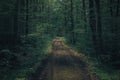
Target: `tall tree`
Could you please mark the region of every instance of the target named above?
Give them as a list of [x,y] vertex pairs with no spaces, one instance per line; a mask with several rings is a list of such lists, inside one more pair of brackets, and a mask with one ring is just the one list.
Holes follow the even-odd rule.
[[87,26],[86,23],[87,25],[86,21],[87,22],[86,9],[86,5],[85,1],[87,0],[82,0],[83,11],[83,15],[84,25],[85,31]]
[[71,36],[70,40],[74,45],[76,41],[75,40],[75,35],[74,30],[75,26],[74,21],[74,9],[73,0],[70,0],[70,20],[71,24],[70,29]]
[[14,7],[15,5],[14,10],[14,31],[13,29],[14,33],[13,35],[14,35],[13,39],[14,38],[13,42],[15,42],[12,44],[16,44],[17,43],[19,38],[17,37],[19,37],[18,32],[18,12],[19,8],[18,10],[19,4],[19,0],[16,0],[15,3]]
[[89,25],[91,29],[92,33],[93,44],[94,44],[96,51],[97,49],[97,42],[96,29],[97,29],[96,26],[96,19],[94,5],[95,7],[94,2],[93,0],[89,0]]
[[26,23],[25,34],[27,37],[29,30],[29,0],[26,0]]
[[119,16],[119,10],[120,6],[119,3],[120,5],[120,0],[117,0],[116,3],[117,3],[116,6],[116,16]]
[[100,4],[100,0],[95,0],[96,13],[96,17],[97,29],[97,35],[98,39],[97,37],[98,44],[97,44],[99,52],[103,51],[103,45],[102,32],[102,28],[101,17]]

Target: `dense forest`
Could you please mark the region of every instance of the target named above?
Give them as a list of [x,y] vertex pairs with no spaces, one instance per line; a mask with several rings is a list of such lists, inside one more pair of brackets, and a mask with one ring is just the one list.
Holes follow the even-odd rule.
[[[65,41],[65,43],[73,48],[79,52],[82,53],[87,56],[88,60],[92,61],[94,65],[93,71],[100,76],[101,80],[118,80],[120,79],[119,74],[120,76],[120,31],[120,0],[0,0],[0,80],[28,80],[23,78],[27,76],[34,72],[38,65],[41,65],[41,59],[48,55],[48,51],[53,39],[57,37],[64,37]],[[19,77],[24,77],[21,79],[16,79]]]

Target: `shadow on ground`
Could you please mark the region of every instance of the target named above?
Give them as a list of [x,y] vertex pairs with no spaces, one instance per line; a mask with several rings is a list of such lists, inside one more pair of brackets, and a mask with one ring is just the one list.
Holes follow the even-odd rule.
[[42,63],[35,72],[36,73],[34,73],[29,76],[29,80],[100,80],[94,73],[94,75],[90,73],[90,70],[89,72],[87,65],[88,67],[87,63],[85,63],[79,55],[80,55],[80,54],[73,51],[63,43],[63,42],[60,38],[56,38],[58,39],[53,40],[52,48],[50,53],[49,56],[48,56],[42,60]]

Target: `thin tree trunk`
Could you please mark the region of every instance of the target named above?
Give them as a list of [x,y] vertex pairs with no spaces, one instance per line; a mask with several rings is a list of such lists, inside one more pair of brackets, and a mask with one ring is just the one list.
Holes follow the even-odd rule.
[[13,40],[14,43],[12,44],[17,44],[18,40],[18,10],[19,0],[17,0],[15,3],[14,16],[14,31],[13,29],[14,33],[14,42]]
[[115,17],[115,29],[114,34],[115,32],[115,39],[114,37],[115,41],[115,48],[116,46],[115,50],[118,54],[119,52],[119,43],[118,45],[119,41],[119,26],[118,28],[119,24],[118,18],[119,16],[119,6],[120,0],[117,0],[116,3],[116,11],[114,19]]
[[67,25],[67,18],[65,12],[64,14],[64,35],[63,35],[64,37],[67,33],[67,27],[66,29]]
[[85,1],[87,0],[82,0],[83,4],[83,11],[84,23],[85,32],[88,32],[86,31],[87,29],[86,30],[87,25],[86,27],[87,22],[86,24],[87,20],[86,13],[86,6]]
[[63,36],[67,35],[68,34],[67,27],[67,14],[66,10],[67,6],[66,5],[62,5],[64,6],[63,9],[64,13],[63,11],[64,18],[63,19],[64,23],[63,21],[64,31],[64,35]]
[[26,0],[26,24],[25,35],[27,36],[28,35],[29,27],[28,20],[29,22],[29,16],[28,18],[29,14],[29,2],[28,4],[29,0]]
[[95,15],[94,4],[93,0],[89,0],[89,25],[91,29],[92,33],[92,35],[93,43],[95,47],[96,50],[97,48],[97,43],[96,30],[96,19]]
[[113,0],[110,0],[110,13],[112,17],[113,15],[113,6],[112,3],[113,5]]
[[109,7],[111,19],[110,21],[111,25],[110,26],[112,27],[110,27],[112,34],[114,32],[113,23],[113,0],[107,1],[111,4],[108,5],[111,7]]
[[72,43],[75,44],[75,38],[74,27],[75,27],[74,23],[74,19],[73,6],[73,0],[70,0],[70,12],[71,24],[71,29],[70,27],[71,31],[70,29],[71,33],[71,38],[70,38]]
[[116,16],[119,16],[119,10],[120,4],[120,0],[117,0],[117,5],[116,12]]
[[97,43],[98,47],[99,52],[103,51],[103,42],[102,35],[102,31],[101,18],[100,5],[100,0],[95,0],[96,8],[96,12],[97,16],[96,14],[97,20],[96,19],[97,23],[97,28],[98,40],[97,38],[98,44]]

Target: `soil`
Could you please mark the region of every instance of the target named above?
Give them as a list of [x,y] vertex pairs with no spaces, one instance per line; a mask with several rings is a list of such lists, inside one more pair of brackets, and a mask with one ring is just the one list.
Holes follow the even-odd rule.
[[61,38],[57,38],[53,40],[52,47],[51,51],[48,58],[44,60],[45,65],[44,68],[39,67],[36,71],[31,77],[30,80],[100,80],[97,76],[88,70],[88,66],[86,62],[83,60],[84,56],[82,54],[78,53],[70,48],[66,45],[64,43],[62,39]]

